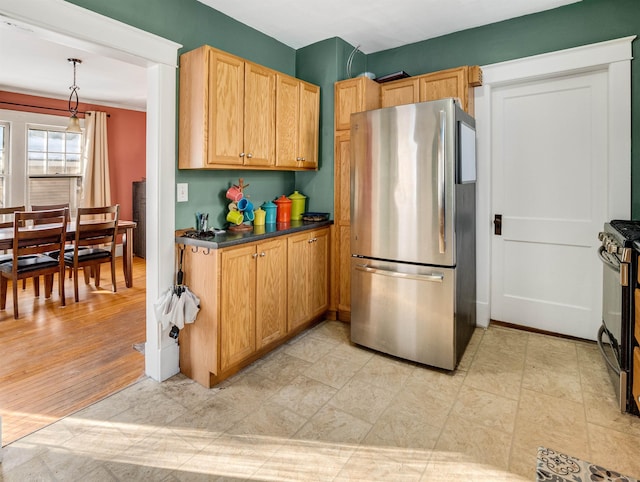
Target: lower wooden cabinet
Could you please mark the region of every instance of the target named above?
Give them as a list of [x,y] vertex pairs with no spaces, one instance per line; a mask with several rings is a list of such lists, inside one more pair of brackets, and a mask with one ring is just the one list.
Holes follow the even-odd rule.
[[211,387],[231,375],[288,339],[323,316],[328,306],[329,238],[329,226],[318,229],[220,249],[184,246],[184,283],[200,298],[201,308],[195,323],[186,325],[180,332],[180,371],[206,387]]
[[312,318],[321,314],[328,309],[329,271],[329,229],[323,229],[290,236],[288,240],[288,327],[290,331]]

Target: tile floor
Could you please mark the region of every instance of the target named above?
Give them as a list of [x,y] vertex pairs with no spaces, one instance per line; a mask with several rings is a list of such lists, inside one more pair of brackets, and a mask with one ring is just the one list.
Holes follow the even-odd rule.
[[289,480],[498,481],[535,480],[536,448],[542,445],[640,478],[640,418],[618,413],[613,389],[596,345],[492,326],[487,330],[477,329],[457,371],[451,374],[398,360],[350,345],[347,324],[327,321],[307,331],[210,391],[179,375],[161,384],[147,378],[112,396],[4,448],[0,481],[52,480],[113,481],[151,480],[166,481],[234,480],[285,481]]

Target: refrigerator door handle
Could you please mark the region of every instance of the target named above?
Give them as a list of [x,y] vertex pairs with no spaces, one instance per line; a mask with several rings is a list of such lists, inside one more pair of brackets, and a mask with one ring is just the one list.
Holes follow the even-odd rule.
[[392,277],[405,279],[409,279],[422,281],[443,282],[444,278],[444,274],[440,273],[424,274],[426,275],[416,274],[410,274],[370,267],[365,264],[356,264],[356,269],[360,271]]
[[437,202],[439,233],[439,253],[443,254],[446,250],[445,229],[445,144],[446,116],[445,110],[441,110],[439,122],[437,162],[438,166],[437,177]]

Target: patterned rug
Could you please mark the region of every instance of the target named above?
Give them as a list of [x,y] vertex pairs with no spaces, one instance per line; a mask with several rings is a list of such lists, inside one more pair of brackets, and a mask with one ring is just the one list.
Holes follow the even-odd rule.
[[544,447],[539,447],[537,455],[537,482],[636,482],[640,482],[636,479],[579,459]]

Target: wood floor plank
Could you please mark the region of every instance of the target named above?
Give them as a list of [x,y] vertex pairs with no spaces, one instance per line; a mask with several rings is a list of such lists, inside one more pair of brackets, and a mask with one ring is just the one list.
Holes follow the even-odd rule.
[[61,307],[56,289],[50,299],[38,298],[33,296],[33,287],[29,282],[25,290],[19,287],[19,305],[20,319],[14,321],[11,293],[10,289],[5,310],[0,311],[0,413],[3,419],[2,438],[3,446],[128,386],[144,376],[144,355],[134,349],[134,344],[143,343],[146,337],[146,325],[145,260],[134,257],[133,270],[133,287],[126,289],[119,265],[117,293],[111,292],[110,270],[101,270],[101,287],[96,289],[94,285],[85,285],[82,274],[79,285],[81,302],[75,303],[73,297],[73,280],[65,279],[65,307]]

